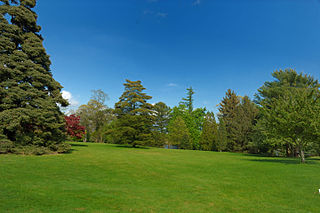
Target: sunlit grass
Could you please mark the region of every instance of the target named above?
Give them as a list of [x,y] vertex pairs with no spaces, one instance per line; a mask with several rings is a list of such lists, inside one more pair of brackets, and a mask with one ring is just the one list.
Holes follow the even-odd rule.
[[0,155],[0,212],[131,212],[274,212],[320,212],[320,196],[318,192],[320,185],[320,158],[309,159],[306,165],[299,164],[299,159],[270,158],[241,154],[194,151],[158,149],[137,149],[113,145],[84,143],[73,143],[73,150],[72,154],[39,156]]

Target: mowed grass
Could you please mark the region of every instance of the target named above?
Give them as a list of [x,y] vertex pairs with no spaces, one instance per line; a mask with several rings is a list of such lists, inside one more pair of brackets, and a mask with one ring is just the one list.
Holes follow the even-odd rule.
[[0,155],[0,212],[320,212],[320,196],[318,192],[320,185],[320,158],[309,159],[306,165],[300,165],[298,159],[272,158],[241,154],[178,150],[170,150],[153,148],[147,149],[137,149],[104,144],[80,143],[72,143],[74,151],[70,154],[39,156]]

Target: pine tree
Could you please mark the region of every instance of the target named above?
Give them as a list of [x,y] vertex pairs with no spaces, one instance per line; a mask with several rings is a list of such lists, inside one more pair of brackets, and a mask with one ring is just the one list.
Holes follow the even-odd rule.
[[210,151],[217,150],[217,133],[218,129],[217,128],[217,124],[215,118],[214,113],[210,112],[208,112],[205,117],[204,124],[203,122],[203,127],[199,142],[201,150]]
[[228,89],[226,93],[226,95],[223,99],[220,104],[219,111],[219,117],[221,121],[222,119],[226,127],[228,142],[227,147],[229,152],[230,151],[234,151],[235,149],[237,137],[237,129],[235,120],[237,116],[239,104],[240,104],[239,98],[233,90]]
[[17,145],[34,145],[50,147],[53,149],[64,141],[65,135],[65,126],[64,115],[62,114],[58,105],[64,106],[68,105],[67,101],[62,98],[61,92],[62,86],[56,81],[53,78],[50,68],[51,63],[42,43],[43,39],[39,33],[41,28],[37,24],[37,14],[32,10],[36,4],[36,0],[0,0],[0,37],[0,134],[2,138],[12,141]]
[[154,122],[153,111],[153,106],[146,102],[152,98],[152,97],[143,92],[146,89],[141,85],[141,81],[134,81],[126,80],[126,84],[124,82],[125,90],[119,100],[115,105],[115,113],[118,119],[115,131],[117,131],[118,140],[120,143],[132,145],[134,148],[138,145],[152,145],[153,141],[152,134],[152,130]]
[[221,151],[225,151],[227,149],[228,139],[228,134],[226,128],[226,126],[223,119],[220,119],[219,122],[217,136],[217,150],[221,152]]
[[153,131],[153,135],[155,144],[153,145],[160,147],[164,145],[166,143],[167,139],[168,128],[167,127],[169,122],[171,110],[166,104],[162,102],[157,102],[159,103],[154,104],[153,108],[155,119]]
[[256,124],[257,120],[258,112],[259,112],[256,104],[251,101],[248,96],[244,96],[241,100],[240,103],[236,109],[236,114],[233,121],[234,127],[236,134],[234,135],[235,141],[235,145],[234,150],[237,151],[245,151],[248,149],[248,145],[251,140],[251,137],[253,133],[255,124]]
[[195,93],[192,87],[188,87],[190,88],[187,88],[187,97],[182,99],[184,101],[180,102],[185,105],[187,108],[190,115],[193,111],[193,103],[194,101],[193,96]]

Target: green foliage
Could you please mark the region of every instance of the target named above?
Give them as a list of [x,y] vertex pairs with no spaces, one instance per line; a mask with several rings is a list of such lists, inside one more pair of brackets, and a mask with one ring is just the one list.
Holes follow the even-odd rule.
[[153,97],[147,95],[143,91],[146,89],[141,85],[141,81],[134,81],[126,80],[126,84],[124,82],[125,90],[119,100],[115,105],[115,112],[117,119],[116,127],[114,130],[117,137],[117,141],[120,143],[132,145],[134,148],[138,145],[153,145],[153,139],[152,130],[154,122],[153,110],[153,106],[146,102]]
[[248,151],[248,145],[251,141],[252,136],[257,119],[258,113],[258,108],[255,103],[250,100],[248,96],[243,97],[238,97],[235,92],[229,89],[226,93],[226,95],[220,103],[219,112],[220,121],[223,121],[226,127],[227,135],[227,151]]
[[167,140],[168,126],[170,118],[171,109],[166,104],[162,102],[157,102],[159,103],[154,104],[153,108],[154,114],[154,126],[153,131],[154,143],[153,145],[158,147],[162,147],[166,144]]
[[195,149],[199,150],[200,146],[199,142],[202,130],[204,119],[206,114],[206,110],[205,108],[201,108],[193,109],[193,96],[195,93],[191,86],[190,88],[187,89],[187,97],[182,99],[183,101],[177,106],[172,109],[171,118],[173,120],[178,117],[181,117],[184,121],[188,129],[191,138],[191,142],[192,144],[191,149]]
[[216,145],[217,147],[217,151],[226,151],[228,142],[228,135],[227,131],[226,126],[223,119],[220,119],[219,122],[217,134],[217,141]]
[[203,127],[200,138],[199,143],[201,151],[202,150],[208,151],[212,151],[217,150],[218,125],[217,124],[215,118],[214,113],[210,112],[208,112],[205,117],[204,124],[203,122]]
[[187,97],[182,99],[183,101],[180,103],[186,106],[189,113],[190,115],[193,111],[193,103],[194,101],[193,96],[195,93],[193,89],[191,88],[193,87],[189,87],[188,89],[187,87]]
[[81,105],[78,109],[76,114],[80,116],[81,120],[81,125],[85,126],[86,132],[85,141],[105,142],[104,137],[104,126],[109,123],[113,121],[115,118],[113,114],[113,110],[109,108],[105,105],[105,101],[108,95],[101,90],[93,90],[93,94],[89,102],[85,105]]
[[42,43],[43,39],[39,33],[41,28],[37,24],[37,14],[32,10],[36,3],[35,0],[22,0],[18,1],[1,1],[5,4],[0,5],[0,109],[0,133],[7,139],[13,142],[17,146],[32,145],[49,147],[61,143],[65,139],[64,117],[60,110],[58,105],[63,106],[68,106],[67,101],[63,99],[61,93],[62,86],[53,79],[50,67],[51,63]]
[[239,97],[237,96],[235,92],[230,89],[228,89],[225,96],[219,105],[219,119],[223,121],[226,127],[227,135],[227,141],[228,139],[227,146],[227,150],[230,151],[235,151],[236,149],[238,133],[237,129],[238,123],[236,122],[237,118],[238,110],[240,103]]
[[177,146],[181,149],[191,149],[192,147],[192,143],[191,139],[190,134],[186,125],[183,118],[179,116],[172,119],[169,125],[169,142],[168,146]]
[[259,92],[256,96],[257,101],[261,107],[261,119],[258,121],[263,128],[268,141],[274,141],[275,146],[284,148],[287,155],[299,152],[302,162],[304,162],[304,153],[308,147],[312,144],[316,145],[320,140],[320,116],[320,94],[319,90],[320,86],[317,80],[310,76],[298,74],[294,70],[288,69],[284,71],[276,71],[272,74],[276,81],[267,82],[258,90]]

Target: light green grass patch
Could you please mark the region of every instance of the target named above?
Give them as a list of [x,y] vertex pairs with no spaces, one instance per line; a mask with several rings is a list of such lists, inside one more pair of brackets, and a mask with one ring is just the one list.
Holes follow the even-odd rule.
[[299,164],[299,159],[269,158],[243,154],[208,152],[185,150],[170,150],[154,148],[146,149],[137,149],[113,145],[85,143],[72,143],[72,154],[36,156],[0,155],[0,212],[148,212],[320,212],[320,196],[318,192],[320,185],[320,158],[309,159],[305,165]]

